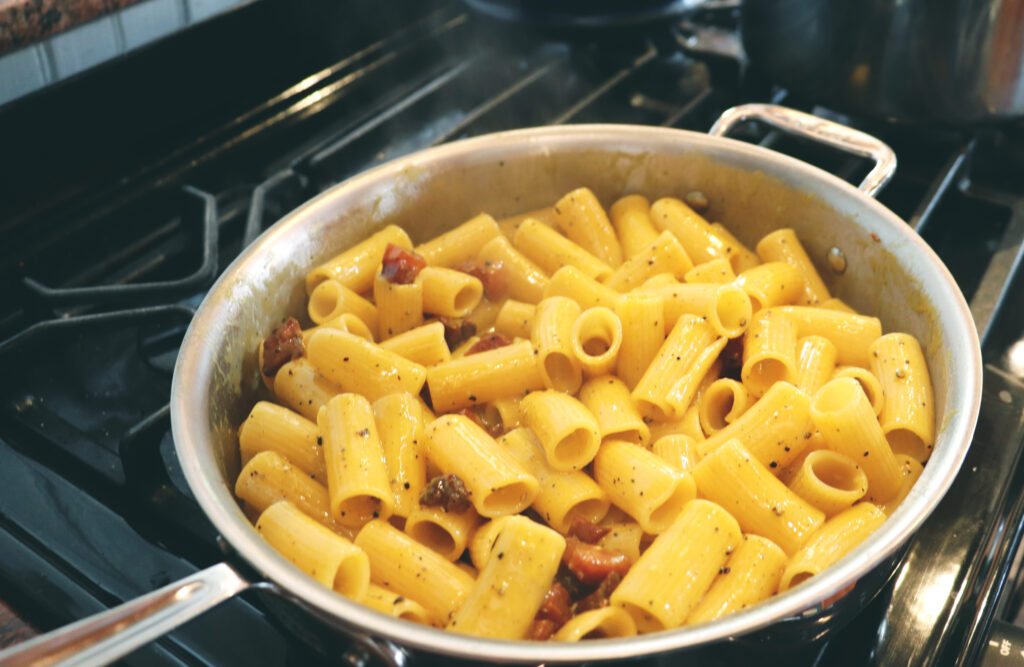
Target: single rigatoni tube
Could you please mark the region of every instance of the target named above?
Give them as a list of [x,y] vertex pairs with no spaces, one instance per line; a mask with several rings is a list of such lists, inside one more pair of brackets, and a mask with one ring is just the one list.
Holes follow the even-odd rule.
[[762,536],[750,534],[745,535],[716,578],[708,591],[686,621],[690,625],[707,622],[744,609],[768,598],[776,593],[788,559],[784,551],[772,541]]
[[789,228],[783,228],[775,231],[765,236],[757,243],[756,250],[758,255],[765,263],[776,262],[784,262],[790,264],[799,271],[804,285],[804,293],[797,303],[804,305],[817,305],[831,298],[827,288],[794,231]]
[[446,474],[455,474],[461,478],[470,494],[470,499],[479,514],[486,517],[494,517],[521,512],[532,503],[539,491],[538,481],[524,469],[521,464],[478,425],[463,415],[448,414],[437,418],[427,426],[429,458]]
[[471,537],[468,547],[472,564],[479,570],[483,569],[491,555],[495,542],[508,521],[518,515],[507,515],[492,519],[480,525]]
[[623,261],[622,250],[608,216],[592,191],[585,187],[571,191],[555,203],[554,209],[557,225],[568,238],[614,269],[620,266]]
[[515,247],[550,276],[563,266],[573,266],[589,277],[602,282],[608,279],[613,272],[610,266],[555,230],[534,219],[528,218],[519,225],[513,240]]
[[851,314],[857,314],[857,311],[841,300],[835,297],[832,297],[820,303],[818,307],[831,310],[837,310]]
[[922,462],[927,461],[931,454],[935,438],[935,398],[927,364],[918,340],[909,334],[894,333],[882,336],[872,343],[870,350],[871,368],[880,381],[884,398],[880,419],[883,431],[894,452],[909,455]]
[[799,456],[809,445],[814,430],[810,420],[810,398],[790,383],[779,382],[766,392],[762,398],[751,406],[735,421],[697,445],[702,458],[732,438],[739,439],[747,450],[760,462],[773,470],[784,468]]
[[475,581],[470,575],[428,547],[418,542],[383,520],[375,520],[366,524],[359,532],[354,541],[356,545],[365,551],[370,560],[372,582],[418,602],[425,608],[433,625],[444,626],[454,612],[464,602]]
[[664,231],[655,240],[635,254],[631,256],[607,279],[606,284],[611,288],[621,292],[627,292],[637,287],[653,276],[663,273],[667,273],[679,279],[683,278],[687,271],[693,268],[693,264],[683,248],[671,232]]
[[523,639],[543,601],[559,566],[565,547],[565,539],[556,532],[525,517],[510,517],[499,535],[493,549],[501,556],[489,558],[466,599],[446,627],[450,631],[486,637],[510,639]]
[[580,306],[574,301],[566,297],[556,296],[543,299],[536,307],[530,337],[537,354],[536,364],[545,386],[552,389],[574,395],[579,390],[583,376],[582,365],[573,350],[572,329],[581,312]]
[[525,469],[538,480],[540,491],[531,505],[550,526],[561,533],[567,533],[573,517],[577,515],[595,523],[601,520],[609,510],[610,502],[606,494],[590,476],[581,471],[563,472],[555,470],[548,462],[542,447],[530,430],[525,428],[516,428],[500,438],[499,443],[522,464]]
[[236,481],[234,494],[259,514],[279,500],[287,500],[321,524],[340,534],[351,537],[353,532],[335,521],[330,512],[329,494],[326,485],[312,479],[304,472],[292,465],[277,452],[267,451],[256,455],[244,466]]
[[679,472],[688,472],[699,462],[699,455],[696,442],[692,437],[681,434],[673,434],[660,437],[652,444],[652,452],[664,460]]
[[756,313],[745,334],[743,350],[743,361],[741,373],[743,384],[753,396],[760,397],[777,382],[795,383],[797,379],[797,326],[784,315],[772,310],[763,310]]
[[705,219],[680,200],[675,198],[662,198],[654,202],[651,206],[650,214],[652,223],[659,231],[671,231],[683,247],[694,264],[698,264],[719,258],[728,258],[727,243],[708,223]]
[[548,281],[547,275],[537,265],[516,249],[512,245],[505,237],[501,236],[488,241],[480,250],[477,256],[478,260],[495,264],[500,262],[506,275],[508,292],[510,297],[519,301],[535,304],[545,296],[544,292]]
[[609,530],[601,539],[598,544],[603,549],[625,553],[630,559],[634,564],[640,558],[642,542],[645,546],[648,537],[639,524],[631,520],[625,513],[618,510],[624,520],[613,522],[603,521],[601,525]]
[[423,312],[445,317],[460,318],[467,316],[480,302],[483,297],[483,287],[481,281],[472,275],[451,269],[429,266],[422,269],[416,277],[416,284],[422,285],[422,302]]
[[664,420],[677,416],[675,406],[669,403],[668,394],[678,380],[684,376],[688,369],[691,361],[703,352],[716,338],[714,331],[706,321],[693,315],[683,315],[678,320],[631,394],[642,415],[657,420]]
[[464,323],[473,325],[477,331],[486,332],[491,330],[504,301],[493,301],[487,298],[485,289],[485,296],[469,315],[464,318]]
[[361,526],[371,519],[380,518],[387,519],[392,515],[395,503],[388,476],[383,449],[374,418],[372,407],[366,397],[358,394],[345,393],[332,398],[318,416],[317,422],[323,441],[332,516],[342,524],[350,526]]
[[332,280],[327,280],[320,283],[313,291],[309,298],[307,310],[310,317],[315,323],[320,324],[334,319],[345,313],[352,313],[361,319],[371,331],[378,331],[378,315],[376,306],[339,282]]
[[494,330],[510,338],[527,338],[531,336],[536,309],[536,305],[522,302],[511,299],[507,299],[500,308],[494,322]]
[[580,388],[579,399],[596,418],[602,439],[613,438],[644,446],[650,443],[650,429],[631,400],[629,387],[620,379],[610,374],[591,379]]
[[750,299],[743,290],[732,284],[695,283],[693,284],[679,284],[654,287],[642,286],[642,290],[658,295],[663,301],[666,331],[670,330],[681,315],[688,314],[706,316],[718,334],[730,338],[738,337],[746,330],[753,314],[753,310]]
[[880,320],[877,318],[834,310],[804,306],[781,306],[772,310],[783,313],[796,324],[798,338],[815,335],[819,335],[831,340],[836,347],[836,363],[842,365],[854,365],[866,368],[870,367],[871,356],[868,351],[871,344],[882,335]]
[[532,392],[523,398],[520,405],[522,423],[536,435],[544,450],[548,461],[554,469],[565,472],[581,469],[592,461],[601,443],[600,431],[596,418],[580,401],[566,394],[552,390]]
[[618,200],[609,208],[609,217],[621,246],[624,257],[631,257],[655,240],[658,234],[650,220],[650,205],[648,200],[644,195],[626,195]]
[[494,424],[500,424],[502,431],[507,432],[519,426],[521,417],[520,408],[521,397],[508,397],[493,400],[485,405],[484,412],[485,423]]
[[706,283],[726,284],[735,281],[736,275],[729,261],[723,258],[720,258],[696,265],[684,275],[684,282],[693,284]]
[[669,287],[681,284],[672,273],[659,273],[645,280],[637,289],[647,291],[652,291],[665,287]]
[[397,354],[408,360],[426,367],[449,361],[452,355],[445,340],[444,325],[439,321],[433,321],[382,341],[379,345],[380,348]]
[[720,431],[738,419],[747,409],[749,401],[747,389],[744,385],[730,378],[720,378],[712,382],[702,395],[699,406],[699,415],[701,427],[705,434],[711,435]]
[[374,281],[373,290],[377,311],[377,335],[380,340],[386,340],[423,325],[423,287],[421,283],[403,284],[396,284],[379,274]]
[[617,361],[617,373],[631,390],[637,385],[664,341],[664,308],[662,300],[656,295],[639,292],[623,294],[614,308],[622,324],[622,340]]
[[349,540],[326,528],[305,514],[288,501],[284,500],[275,503],[262,512],[256,522],[256,531],[279,552],[300,569],[323,585],[357,601],[363,600],[370,583],[370,565],[367,555]]
[[892,514],[906,498],[912,488],[919,478],[924,469],[923,464],[912,457],[904,454],[897,454],[896,459],[901,475],[900,489],[894,497],[887,501],[878,505],[879,507],[887,516]]
[[660,457],[644,448],[627,442],[610,439],[603,443],[594,460],[594,477],[600,487],[605,490],[612,502],[636,520],[647,533],[656,534],[665,531],[678,515],[685,504],[697,496],[693,477],[687,472],[680,473]]
[[569,337],[573,354],[578,361],[585,376],[589,378],[610,373],[615,369],[623,335],[622,324],[615,312],[608,307],[596,307],[586,309],[576,318],[570,330]]
[[628,637],[636,636],[636,626],[631,616],[622,607],[608,606],[578,613],[567,622],[552,636],[551,640],[572,642],[588,639]]
[[474,508],[470,507],[462,512],[448,511],[441,507],[418,506],[408,516],[404,529],[406,533],[450,561],[456,561],[465,550],[471,537],[482,520]]
[[315,423],[284,407],[265,401],[259,401],[253,407],[246,419],[239,428],[239,447],[243,466],[254,456],[263,451],[275,451],[320,483],[326,484],[326,472],[318,430]]
[[420,392],[426,377],[426,372],[423,366],[347,332],[329,329],[324,329],[311,336],[306,356],[319,373],[346,391],[360,394],[372,401],[388,394],[404,391],[415,395]]
[[740,273],[761,263],[759,256],[736,238],[729,229],[720,223],[714,222],[709,225],[713,233],[717,235],[726,245],[726,255],[734,271]]
[[690,362],[682,376],[677,379],[666,396],[666,401],[672,409],[671,416],[682,416],[691,406],[698,409],[698,421],[699,419],[699,395],[702,388],[707,385],[719,372],[714,368],[718,358],[727,343],[727,338],[719,337],[715,339]]
[[836,349],[834,344],[825,337],[815,335],[802,338],[797,341],[797,364],[795,385],[802,391],[812,395],[831,378],[835,369]]
[[879,508],[867,501],[857,504],[832,518],[805,544],[803,548],[792,556],[783,573],[779,588],[780,592],[788,590],[822,571],[840,559],[879,528],[885,520],[886,516]]
[[498,222],[499,228],[506,237],[511,241],[520,224],[527,219],[532,218],[537,220],[549,227],[556,228],[557,224],[553,206],[549,206],[500,219]]
[[785,262],[769,262],[746,270],[738,275],[734,283],[745,291],[750,298],[755,312],[771,307],[797,303],[805,293],[803,279],[799,270],[792,265]]
[[394,497],[394,514],[404,519],[418,506],[418,498],[426,483],[426,448],[424,422],[417,397],[407,393],[399,393],[382,397],[371,405],[380,440],[391,490]]
[[[376,338],[376,332],[372,332],[366,324],[358,317],[352,313],[343,313],[343,314],[319,325],[302,330],[303,345],[308,346],[309,339],[314,333],[322,328],[330,328],[348,332],[365,339],[370,342],[375,342]],[[259,364],[262,368],[262,357]]]
[[688,503],[670,527],[655,540],[633,565],[610,597],[611,605],[623,607],[632,616],[640,632],[654,632],[681,626],[707,591],[721,568],[741,541],[742,533],[735,519],[722,507],[706,500],[693,500]]
[[523,341],[456,359],[427,368],[427,380],[434,409],[439,413],[449,412],[507,397],[524,395],[528,392],[544,388],[544,383],[538,369],[534,348],[529,341]]
[[567,266],[560,269],[553,274],[544,291],[543,297],[563,296],[573,299],[584,309],[601,306],[614,308],[620,297],[619,293],[583,274],[573,266]]
[[501,233],[497,223],[489,214],[481,213],[451,230],[441,234],[415,248],[415,252],[422,256],[430,266],[443,267],[454,269],[475,258],[480,248]]
[[743,447],[738,440],[731,440],[704,457],[692,472],[701,496],[730,509],[744,532],[758,534],[770,539],[777,544],[789,555],[794,554],[825,521],[825,514],[808,503],[789,489]]
[[354,292],[361,293],[369,290],[381,264],[388,243],[408,249],[413,247],[408,235],[402,228],[395,225],[389,225],[368,238],[320,265],[306,275],[305,284],[307,294],[311,294],[318,285],[325,280],[336,280]]
[[806,456],[793,478],[787,485],[791,490],[812,505],[824,512],[827,517],[833,516],[853,505],[866,494],[868,487],[867,477],[863,470],[850,458],[829,449],[822,449],[811,452]]
[[[884,406],[884,392],[880,380],[872,371],[856,366],[840,366],[835,368],[832,375],[829,379],[835,379],[849,377],[858,381],[869,401],[876,416],[880,415]],[[916,454],[921,452],[913,452]]]
[[900,484],[900,472],[891,448],[868,400],[859,383],[851,378],[840,378],[829,382],[818,391],[811,404],[811,418],[830,449],[843,454],[857,462],[867,476],[869,484],[867,498],[870,502],[883,502],[890,499],[898,492]]
[[428,612],[420,603],[382,587],[371,583],[361,602],[375,610],[394,617],[422,624],[430,624],[430,618]]

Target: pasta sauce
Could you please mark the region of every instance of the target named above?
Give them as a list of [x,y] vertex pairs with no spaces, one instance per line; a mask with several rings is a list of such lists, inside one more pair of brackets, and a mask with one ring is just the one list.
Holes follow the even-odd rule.
[[238,429],[243,466],[235,491],[260,533],[295,565],[327,586],[383,613],[459,632],[506,639],[570,641],[654,632],[713,620],[756,604],[823,571],[872,533],[901,502],[923,470],[935,441],[933,391],[921,345],[906,333],[883,334],[880,322],[832,297],[792,229],[776,230],[749,249],[723,226],[708,221],[690,205],[703,199],[626,195],[606,207],[582,187],[544,209],[499,222],[483,213],[418,246],[398,226],[387,227],[308,273],[309,326],[292,317],[271,332],[258,350],[268,393]]

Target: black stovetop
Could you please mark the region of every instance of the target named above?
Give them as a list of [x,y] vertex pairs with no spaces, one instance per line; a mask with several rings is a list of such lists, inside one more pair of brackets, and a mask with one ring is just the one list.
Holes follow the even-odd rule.
[[[1014,558],[1024,511],[1024,469],[1018,462],[1024,428],[1024,362],[1010,353],[1024,333],[1024,279],[1018,267],[1024,235],[1024,125],[969,129],[900,127],[836,114],[770,85],[728,47],[737,16],[729,9],[643,25],[577,32],[494,23],[454,1],[398,2],[382,12],[379,3],[261,0],[0,109],[0,285],[0,368],[0,596],[40,628],[49,629],[118,603],[217,562],[225,555],[215,533],[188,494],[174,455],[167,414],[171,369],[184,330],[209,284],[246,243],[301,201],[370,166],[429,145],[498,130],[544,124],[598,122],[653,124],[705,132],[723,109],[741,102],[774,101],[839,119],[876,134],[895,147],[901,166],[880,199],[924,236],[950,268],[971,306],[982,340],[986,368],[982,415],[969,456],[951,492],[917,535],[891,584],[842,631],[787,652],[757,655],[757,661],[800,665],[975,664],[993,618],[1014,619],[1020,607]],[[277,624],[257,598],[245,594],[130,656],[127,664],[312,664],[329,661]],[[735,135],[783,150],[856,182],[867,170],[864,162],[748,125]]]

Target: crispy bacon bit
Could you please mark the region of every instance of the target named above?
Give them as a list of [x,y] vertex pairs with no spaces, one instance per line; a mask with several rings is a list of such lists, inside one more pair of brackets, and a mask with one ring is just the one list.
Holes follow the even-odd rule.
[[563,561],[559,567],[554,579],[568,591],[572,600],[576,601],[584,597],[589,587],[585,587],[568,568]]
[[556,630],[566,623],[572,617],[570,593],[559,582],[555,581],[548,590],[536,615],[536,620],[550,620],[556,624]]
[[285,363],[304,356],[304,347],[299,322],[294,318],[288,318],[283,324],[275,328],[263,343],[263,365],[262,372],[267,376],[272,378]]
[[454,474],[448,474],[435,477],[427,483],[420,495],[419,502],[425,506],[442,506],[446,512],[464,512],[470,508],[469,492],[460,478]]
[[540,620],[534,620],[527,634],[527,639],[539,641],[544,641],[549,639],[558,629],[556,625],[553,621],[544,619]]
[[456,412],[456,414],[460,414],[465,416],[480,426],[492,437],[496,438],[503,434],[504,431],[500,422],[496,423],[490,422],[484,417],[485,413],[482,406],[471,408],[465,408]]
[[455,268],[459,271],[472,275],[481,281],[486,297],[493,301],[499,301],[505,297],[508,289],[508,280],[507,273],[501,262],[485,262],[477,260],[469,260]]
[[467,321],[463,319],[440,317],[437,319],[443,324],[445,340],[450,350],[454,350],[463,342],[476,334],[476,325],[472,322]]
[[587,544],[570,536],[566,541],[566,548],[563,554],[562,560],[573,574],[583,583],[592,585],[600,582],[612,572],[626,573],[632,565],[631,559],[624,553]]
[[588,544],[597,544],[610,530],[609,528],[600,526],[585,518],[577,514],[573,516],[568,532],[568,535]]
[[382,261],[381,275],[393,284],[412,284],[421,270],[426,267],[427,263],[423,257],[414,252],[389,243],[385,250]]
[[589,595],[578,602],[574,608],[574,613],[579,614],[583,612],[608,606],[611,594],[623,579],[623,575],[617,571],[613,571],[605,577],[594,591]]
[[506,346],[511,344],[511,341],[500,333],[490,333],[483,336],[467,350],[465,356],[487,351]]

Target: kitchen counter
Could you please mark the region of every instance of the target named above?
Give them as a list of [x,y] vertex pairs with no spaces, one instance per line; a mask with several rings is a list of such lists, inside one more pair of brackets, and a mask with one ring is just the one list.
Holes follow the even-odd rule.
[[85,23],[122,8],[135,4],[141,0],[0,0],[0,54],[15,50],[80,24]]

